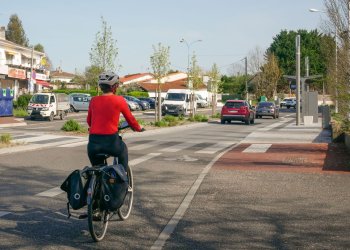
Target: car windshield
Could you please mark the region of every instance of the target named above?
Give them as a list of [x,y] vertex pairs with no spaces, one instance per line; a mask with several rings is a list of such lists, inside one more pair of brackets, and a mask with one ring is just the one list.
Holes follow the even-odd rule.
[[257,106],[261,108],[262,107],[272,107],[275,105],[273,103],[267,102],[262,102],[264,103],[259,103],[259,106]]
[[186,96],[184,93],[168,93],[165,99],[168,100],[180,101],[184,101]]
[[243,102],[226,102],[225,106],[228,108],[239,108],[245,105],[244,104]]
[[39,95],[33,95],[30,101],[31,103],[44,104],[48,104],[49,98],[49,96],[47,95],[43,95],[37,94]]

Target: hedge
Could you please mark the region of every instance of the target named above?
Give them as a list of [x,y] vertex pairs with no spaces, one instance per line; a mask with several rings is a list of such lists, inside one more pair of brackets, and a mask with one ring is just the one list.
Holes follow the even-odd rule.
[[138,97],[149,97],[149,96],[148,92],[140,91],[134,91],[126,93],[131,96]]
[[53,90],[54,93],[64,93],[68,95],[72,93],[84,93],[92,95],[90,96],[95,96],[97,95],[97,91],[95,90],[90,90],[74,89],[59,89],[57,90]]

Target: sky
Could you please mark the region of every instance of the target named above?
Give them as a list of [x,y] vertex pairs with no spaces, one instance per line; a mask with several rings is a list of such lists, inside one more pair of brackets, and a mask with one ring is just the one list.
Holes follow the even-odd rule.
[[[17,14],[22,22],[23,27],[30,44],[41,43],[55,68],[61,67],[63,71],[73,73],[82,73],[90,64],[89,53],[94,43],[96,34],[101,28],[101,16],[111,26],[113,38],[117,40],[118,53],[117,62],[121,67],[117,73],[123,75],[152,71],[149,58],[153,53],[152,45],[160,43],[166,46],[170,46],[170,54],[171,70],[186,71],[188,54],[196,53],[199,66],[204,70],[209,70],[215,62],[223,75],[230,72],[231,64],[239,62],[251,52],[256,47],[266,50],[272,42],[274,37],[282,30],[313,29],[320,29],[322,21],[326,17],[321,13],[310,13],[309,8],[324,9],[324,0],[172,0],[58,0],[33,0],[29,1],[17,0],[0,0],[0,26],[7,26],[11,14]],[[179,42],[183,37],[191,46]],[[191,43],[198,40],[203,41]]]

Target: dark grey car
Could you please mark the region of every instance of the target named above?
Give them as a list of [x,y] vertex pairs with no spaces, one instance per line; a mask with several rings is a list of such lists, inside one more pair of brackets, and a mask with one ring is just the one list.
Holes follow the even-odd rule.
[[274,118],[272,119],[275,119],[279,117],[279,107],[272,102],[260,102],[257,107],[256,110],[256,118],[260,118],[263,116],[270,116]]

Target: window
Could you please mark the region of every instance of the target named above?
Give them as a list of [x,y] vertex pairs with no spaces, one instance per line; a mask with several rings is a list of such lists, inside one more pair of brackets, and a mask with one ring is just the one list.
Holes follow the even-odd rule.
[[52,96],[50,98],[50,103],[54,103],[55,102],[55,98],[56,97]]
[[228,108],[239,108],[246,105],[245,104],[244,102],[226,102],[225,106]]

